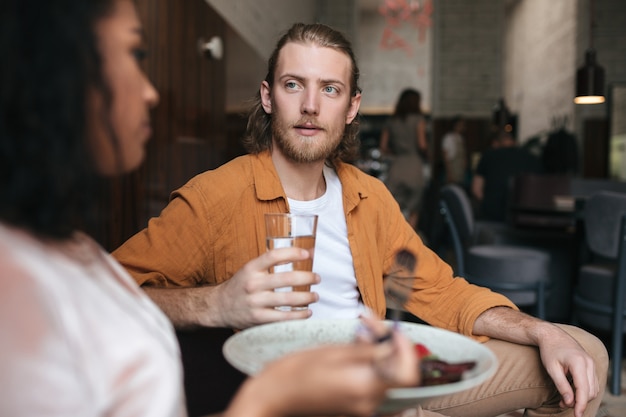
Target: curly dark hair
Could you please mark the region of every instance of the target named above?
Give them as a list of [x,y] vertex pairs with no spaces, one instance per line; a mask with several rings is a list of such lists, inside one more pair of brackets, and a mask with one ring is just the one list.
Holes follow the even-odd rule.
[[[351,96],[356,96],[360,91],[358,84],[360,74],[351,44],[343,34],[333,28],[319,23],[313,24],[296,23],[279,39],[273,52],[268,62],[268,69],[265,80],[272,88],[274,81],[274,77],[280,51],[288,43],[312,44],[322,47],[330,48],[345,54],[350,58],[352,69],[350,85]],[[262,107],[260,91],[257,93],[250,106],[246,133],[243,140],[243,144],[248,152],[255,154],[272,148],[272,138],[271,115],[266,113]],[[338,160],[350,161],[356,159],[359,151],[359,143],[358,134],[360,119],[358,114],[351,123],[347,125],[340,144],[329,158],[331,164]]]
[[76,228],[84,224],[87,216],[95,206],[99,177],[95,170],[94,160],[87,143],[87,92],[95,90],[102,94],[107,110],[111,102],[110,92],[101,72],[101,58],[98,51],[94,24],[112,10],[114,0],[3,0],[0,12],[0,53],[4,62],[0,67],[0,214],[0,221],[25,228],[42,237],[58,239],[68,238]]

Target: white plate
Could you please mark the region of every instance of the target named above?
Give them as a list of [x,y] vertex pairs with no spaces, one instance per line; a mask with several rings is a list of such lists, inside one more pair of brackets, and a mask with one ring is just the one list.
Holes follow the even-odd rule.
[[[356,328],[359,324],[359,320],[301,320],[274,323],[253,327],[237,333],[229,338],[223,346],[223,353],[228,362],[244,373],[254,375],[262,369],[264,364],[291,352],[326,344],[349,343],[354,340]],[[401,322],[400,327],[406,336],[415,343],[422,343],[441,359],[450,362],[476,361],[476,366],[471,370],[466,372],[462,380],[454,383],[425,387],[391,389],[387,391],[387,398],[380,407],[379,413],[387,413],[397,411],[415,406],[424,400],[465,390],[474,387],[492,376],[497,368],[497,360],[494,354],[482,344],[459,334],[426,325],[406,322]]]

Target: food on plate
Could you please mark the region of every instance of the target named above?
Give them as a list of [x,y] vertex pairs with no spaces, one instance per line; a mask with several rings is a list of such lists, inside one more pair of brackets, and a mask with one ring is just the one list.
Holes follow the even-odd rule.
[[476,361],[470,361],[455,363],[451,363],[441,360],[424,345],[420,343],[414,345],[416,354],[420,358],[421,386],[428,386],[445,384],[459,381],[465,371],[471,370],[476,365]]

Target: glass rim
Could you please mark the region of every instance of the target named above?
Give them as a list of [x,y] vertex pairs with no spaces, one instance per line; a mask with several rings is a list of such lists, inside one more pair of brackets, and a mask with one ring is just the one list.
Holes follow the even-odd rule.
[[263,213],[266,217],[270,216],[283,217],[319,217],[319,215],[317,214],[303,213]]

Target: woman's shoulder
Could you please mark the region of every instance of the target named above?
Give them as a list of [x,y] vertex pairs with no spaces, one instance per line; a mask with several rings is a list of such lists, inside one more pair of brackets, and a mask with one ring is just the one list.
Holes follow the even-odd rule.
[[[36,320],[40,325],[51,326],[60,312],[57,307],[62,304],[59,296],[70,292],[75,278],[78,280],[87,278],[77,276],[75,265],[56,248],[56,244],[44,242],[33,235],[23,230],[2,224],[0,228],[0,289],[0,305],[7,306],[20,304],[19,308],[23,314],[18,314],[14,319],[20,318],[25,320],[22,324],[32,326]],[[0,314],[0,320],[7,315]]]
[[426,121],[426,119],[423,114],[419,113],[412,113],[407,116],[407,122],[413,123],[415,124],[422,123]]

